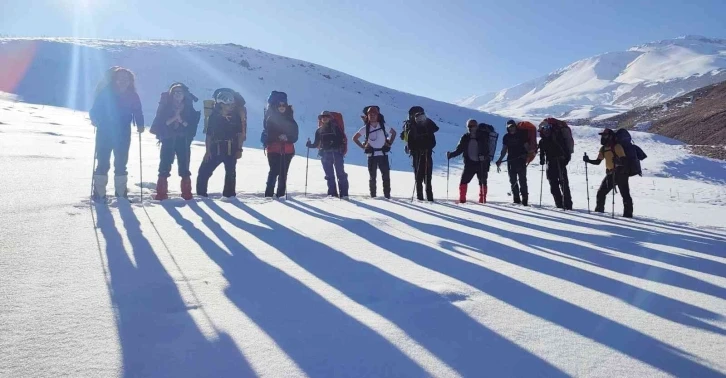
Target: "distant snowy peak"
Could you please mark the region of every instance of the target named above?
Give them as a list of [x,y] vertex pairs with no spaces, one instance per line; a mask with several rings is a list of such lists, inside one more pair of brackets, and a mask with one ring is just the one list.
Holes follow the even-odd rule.
[[726,40],[694,36],[685,36],[674,39],[652,42],[630,48],[626,51],[611,52],[580,60],[547,75],[498,92],[461,100],[457,104],[510,117],[523,118],[539,118],[549,116],[568,118],[589,118],[617,114],[638,106],[647,106],[668,100],[701,87],[726,80]]

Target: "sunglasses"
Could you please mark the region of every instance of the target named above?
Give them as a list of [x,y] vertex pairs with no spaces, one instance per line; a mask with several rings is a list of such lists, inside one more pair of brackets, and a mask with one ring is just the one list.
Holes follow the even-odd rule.
[[469,130],[470,129],[475,128],[478,126],[473,124],[472,125],[468,125]]
[[288,105],[284,103],[280,103],[278,106],[278,108],[286,108],[287,106]]

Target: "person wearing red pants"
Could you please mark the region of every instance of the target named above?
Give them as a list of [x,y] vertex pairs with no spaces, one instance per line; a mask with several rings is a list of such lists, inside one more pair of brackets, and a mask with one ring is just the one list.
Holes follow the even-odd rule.
[[468,185],[476,174],[479,182],[479,203],[486,203],[488,173],[490,164],[489,151],[489,131],[479,125],[476,120],[470,119],[467,123],[468,132],[462,136],[456,148],[453,152],[447,152],[447,160],[463,154],[464,162],[464,168],[461,179],[459,188],[460,194],[459,203],[465,203]]

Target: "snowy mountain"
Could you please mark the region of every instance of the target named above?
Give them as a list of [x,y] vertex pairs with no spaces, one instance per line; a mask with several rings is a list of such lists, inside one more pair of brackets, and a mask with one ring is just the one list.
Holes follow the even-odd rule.
[[[130,200],[92,205],[89,200],[94,135],[84,112],[0,99],[0,377],[481,377],[625,377],[723,377],[726,373],[726,208],[726,163],[691,155],[681,143],[652,134],[633,132],[634,140],[646,151],[645,176],[630,179],[636,219],[623,220],[620,196],[616,196],[615,217],[586,213],[588,187],[592,202],[606,168],[591,165],[587,182],[583,164],[574,158],[569,167],[575,211],[556,211],[545,180],[542,207],[512,206],[506,172],[489,174],[489,204],[446,202],[446,173],[438,171],[433,180],[437,204],[410,202],[412,173],[394,170],[391,174],[393,201],[368,199],[367,168],[348,164],[352,200],[327,199],[321,164],[310,162],[308,196],[304,196],[305,158],[293,158],[289,181],[290,201],[270,201],[261,197],[268,164],[262,151],[250,147],[238,165],[238,198],[220,200],[223,176],[219,171],[210,181],[211,199],[180,200],[176,175],[170,180],[171,200],[151,201],[159,153],[150,134],[132,140],[129,166]],[[574,127],[577,155],[598,151],[598,128]],[[528,170],[532,203],[540,196],[540,167],[533,163]],[[203,155],[203,145],[192,145],[192,167],[198,167]],[[460,170],[453,168],[449,185],[452,197],[457,193]]]
[[[399,131],[410,107],[414,105],[424,106],[429,116],[442,128],[438,135],[437,164],[445,164],[445,151],[453,148],[463,132],[465,121],[470,118],[489,123],[503,131],[506,119],[474,110],[386,88],[328,68],[302,61],[275,55],[233,44],[222,45],[168,41],[118,41],[75,39],[0,39],[0,67],[11,67],[3,73],[10,74],[0,80],[0,92],[11,92],[28,102],[58,106],[87,111],[91,105],[95,86],[102,74],[109,66],[120,65],[131,69],[137,75],[137,83],[147,124],[152,122],[161,92],[167,90],[170,84],[181,80],[201,99],[209,98],[217,87],[230,87],[238,91],[246,98],[249,115],[249,136],[247,146],[258,148],[264,104],[271,90],[281,90],[288,93],[290,102],[294,107],[302,141],[298,143],[297,154],[305,153],[304,142],[306,137],[313,137],[317,124],[317,116],[323,110],[337,110],[344,114],[349,138],[362,126],[359,116],[365,105],[379,104],[389,126]],[[399,140],[391,158],[393,167],[403,168],[410,165]],[[356,149],[348,155],[348,162],[364,164],[365,156]]]
[[573,119],[607,117],[641,106],[650,106],[673,98],[701,87],[726,80],[726,39],[711,39],[699,36],[686,36],[679,38],[649,43],[631,48],[626,51],[607,53],[578,61],[566,67],[534,80],[494,93],[462,99],[458,104],[464,106],[511,117],[536,119],[551,116]]

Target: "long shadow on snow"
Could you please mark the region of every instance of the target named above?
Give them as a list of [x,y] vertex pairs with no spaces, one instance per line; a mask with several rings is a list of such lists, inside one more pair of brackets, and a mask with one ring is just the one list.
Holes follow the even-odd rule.
[[[719,257],[726,257],[726,253],[723,253],[722,244],[726,242],[726,235],[722,235],[719,230],[695,229],[685,224],[670,223],[654,220],[611,218],[606,214],[600,215],[594,214],[587,214],[585,210],[576,210],[564,212],[553,208],[549,211],[532,211],[537,208],[524,209],[518,206],[490,203],[495,208],[545,220],[558,221],[565,219],[569,222],[586,227],[593,227],[616,234],[621,232],[630,233],[644,233],[653,235],[639,235],[645,237],[645,241],[653,238],[655,232],[665,232],[661,230],[673,232],[671,235],[682,248]],[[597,222],[596,226],[591,222]]]
[[[699,328],[726,336],[726,331],[699,319],[719,320],[723,319],[723,315],[674,299],[592,272],[485,239],[448,228],[436,231],[428,229],[435,227],[429,224],[410,220],[409,224],[414,223],[425,231],[437,232],[433,235],[446,239],[452,239],[465,244],[470,249],[522,267],[565,280],[619,299],[631,305],[665,319],[689,326]],[[554,241],[531,236],[527,234],[514,232],[479,224],[474,221],[406,204],[398,203],[399,205],[456,223],[462,226],[496,234],[547,253],[552,250],[571,256],[576,261],[586,261],[590,255],[607,256],[611,255],[564,241]],[[535,228],[549,233],[551,229],[537,226],[531,226],[526,223],[487,214],[489,218],[523,227]],[[481,249],[483,243],[495,243],[513,251],[502,252],[497,249]],[[592,265],[607,269],[608,266],[591,262]],[[574,238],[563,231],[562,236],[566,238]],[[444,245],[448,249],[457,252],[451,245]]]
[[[588,223],[576,220],[569,217],[552,217],[549,221],[572,225],[590,229],[595,228],[601,231],[610,232],[614,234],[608,236],[587,234],[587,240],[598,246],[660,262],[696,271],[721,277],[726,277],[726,265],[721,262],[690,255],[682,255],[665,252],[640,244],[644,242],[683,249],[695,252],[717,255],[717,251],[726,251],[726,242],[696,242],[692,240],[684,239],[682,235],[678,235],[656,229],[640,230],[619,225],[598,224]],[[658,275],[652,276],[654,270],[664,269],[645,264],[640,270],[635,269],[629,274],[642,278],[665,283],[671,278],[682,282],[690,288],[700,286],[707,290],[706,294],[714,294],[720,292],[720,298],[726,298],[726,290],[701,280],[666,269],[665,275]],[[445,206],[479,216],[491,218],[523,227],[535,229],[569,239],[573,239],[574,233],[559,229],[541,226],[535,222],[524,222],[490,213],[485,213],[459,206],[444,204]],[[601,260],[625,260],[599,251],[595,257]],[[527,213],[515,211],[518,215],[531,216]],[[496,208],[501,211],[506,211],[510,208]],[[703,293],[703,289],[692,289]]]
[[[446,254],[438,250],[423,244],[404,240],[389,234],[360,219],[347,218],[341,224],[344,228],[362,236],[380,247],[422,266],[457,279],[474,287],[525,312],[546,320],[668,373],[678,376],[723,377],[723,374],[688,358],[688,353],[617,322],[553,296],[505,275]],[[477,238],[467,234],[446,229],[439,226],[417,222],[390,211],[355,201],[358,206],[406,223],[423,233],[441,236],[446,239],[467,240],[478,239],[477,244],[488,243],[486,239]],[[545,261],[526,261],[527,256],[519,250],[503,245],[498,245],[483,252],[503,260],[519,257],[518,264],[533,270],[551,270],[560,269],[558,276],[567,277],[567,271],[572,267],[547,266]],[[317,207],[318,212],[325,213]]]
[[140,230],[140,223],[129,204],[121,202],[119,206],[120,215],[130,244],[135,264],[131,260],[123,245],[121,236],[109,208],[103,205],[94,206],[97,216],[97,223],[105,240],[112,302],[116,311],[116,318],[123,359],[123,373],[125,377],[153,377],[254,376],[253,371],[228,334],[219,333],[216,341],[209,341],[198,327],[190,314],[190,309],[182,298],[174,280],[166,271],[149,242]]
[[[384,338],[328,301],[304,284],[277,268],[261,260],[229,233],[195,202],[189,202],[190,209],[200,216],[204,225],[216,235],[230,253],[225,250],[187,219],[173,206],[164,206],[165,210],[199,246],[223,271],[230,286],[224,291],[231,301],[269,335],[308,376],[423,376],[428,375],[423,369]],[[244,228],[256,236],[263,232],[264,228],[248,225]],[[285,234],[276,229],[270,238],[284,238]],[[222,212],[213,201],[202,201],[218,212]]]
[[[221,217],[233,225],[252,234],[283,253],[297,264],[358,303],[379,314],[395,324],[421,345],[463,376],[479,376],[485,371],[493,376],[565,376],[562,371],[477,322],[442,295],[412,284],[388,273],[371,264],[355,260],[325,244],[307,237],[263,215],[240,202],[232,203],[268,227],[253,226],[229,214],[211,201],[208,206]],[[397,244],[385,246],[406,249],[406,243],[396,239]],[[359,353],[371,353],[371,348],[358,346]],[[356,336],[350,337],[341,332],[348,342],[357,343]],[[337,323],[327,322],[327,328]],[[337,333],[336,329],[325,331]],[[387,237],[388,242],[394,241]]]

